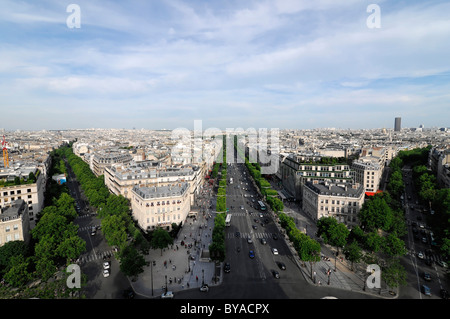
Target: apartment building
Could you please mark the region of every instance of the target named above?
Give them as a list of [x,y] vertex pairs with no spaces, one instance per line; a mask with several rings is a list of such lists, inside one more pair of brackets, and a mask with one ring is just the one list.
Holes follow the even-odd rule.
[[358,222],[357,216],[364,202],[364,188],[359,183],[336,183],[322,182],[314,179],[312,182],[306,182],[303,188],[303,196],[302,207],[304,212],[308,214],[316,221],[322,217],[327,217],[331,216],[336,218],[340,222],[350,226],[356,225]]
[[28,244],[30,237],[30,220],[28,214],[28,206],[23,199],[19,199],[12,202],[10,206],[4,208],[0,208],[0,246],[2,246],[6,243],[10,241],[16,241],[18,240],[23,241]]
[[381,179],[383,174],[383,166],[380,165],[378,159],[368,158],[362,158],[362,159],[354,161],[351,166],[354,179],[355,182],[360,183],[364,187],[364,191],[370,195],[377,192],[380,188]]
[[151,231],[157,227],[161,227],[170,230],[172,223],[184,223],[190,211],[191,206],[191,202],[189,198],[190,191],[189,190],[190,187],[188,183],[180,183],[175,185],[147,187],[135,186],[132,188],[131,203],[133,217],[137,222],[141,229],[145,231]]
[[280,162],[281,181],[285,189],[289,192],[297,199],[302,199],[303,193],[303,187],[305,183],[310,182],[314,180],[319,181],[327,181],[337,183],[351,182],[353,178],[351,172],[349,165],[345,163],[327,164],[321,161],[321,157],[319,156],[306,157],[301,155],[290,154]]
[[202,178],[201,172],[197,166],[191,166],[176,168],[170,168],[164,167],[157,161],[146,161],[148,162],[132,163],[128,165],[115,165],[110,167],[106,167],[104,171],[105,180],[105,184],[111,192],[117,195],[121,195],[131,200],[133,186],[152,187],[167,186],[182,183],[189,183],[189,199],[192,205],[196,196],[199,192]]
[[[28,208],[27,216],[29,217],[30,228],[34,228],[36,224],[36,215],[42,210],[44,202],[44,195],[46,184],[46,179],[39,169],[35,166],[28,166],[22,163],[15,163],[14,168],[4,168],[0,170],[0,181],[3,181],[0,185],[0,208],[4,208],[12,205],[17,200],[24,200]],[[27,182],[28,177],[31,172],[36,176],[36,182]],[[20,184],[16,185],[15,180],[20,180]]]
[[113,152],[96,152],[92,157],[92,165],[91,169],[96,176],[104,175],[104,169],[115,164],[125,164],[130,163],[133,159],[132,155],[127,153]]
[[430,150],[428,158],[430,168],[435,175],[436,173],[437,182],[441,187],[450,188],[450,149],[440,149],[435,147]]

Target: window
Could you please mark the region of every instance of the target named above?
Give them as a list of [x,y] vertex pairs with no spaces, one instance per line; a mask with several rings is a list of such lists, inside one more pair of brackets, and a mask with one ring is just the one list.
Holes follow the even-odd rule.
[[27,192],[30,193],[31,191],[31,189],[27,189]]

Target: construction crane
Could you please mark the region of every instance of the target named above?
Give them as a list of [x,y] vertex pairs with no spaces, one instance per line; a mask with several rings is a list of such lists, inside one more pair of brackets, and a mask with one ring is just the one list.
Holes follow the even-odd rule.
[[5,136],[3,136],[2,147],[3,145],[3,158],[4,166],[5,168],[9,167],[9,161],[8,152],[6,146],[8,143],[6,141]]

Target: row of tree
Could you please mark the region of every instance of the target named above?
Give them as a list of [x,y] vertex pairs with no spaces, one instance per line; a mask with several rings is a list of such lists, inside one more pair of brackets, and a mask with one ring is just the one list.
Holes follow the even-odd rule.
[[[225,258],[225,222],[227,206],[226,205],[227,174],[226,165],[225,168],[222,168],[221,175],[221,180],[219,181],[219,185],[216,204],[216,212],[223,212],[216,215],[214,221],[214,227],[212,233],[212,242],[209,248],[210,255],[212,259],[218,261],[222,262]],[[226,163],[226,137],[223,135],[222,158],[223,159],[222,163]]]
[[[78,226],[72,222],[77,216],[74,199],[68,194],[67,189],[64,185],[59,185],[59,190],[55,190],[56,185],[48,183],[49,186],[45,192],[46,202],[44,209],[37,216],[36,225],[31,232],[31,237],[28,245],[23,241],[10,241],[0,247],[0,274],[6,283],[21,290],[21,295],[28,297],[51,298],[67,296],[71,290],[66,287],[65,280],[49,281],[49,279],[53,279],[58,269],[75,261],[86,249],[86,242],[78,236]],[[54,172],[60,169],[59,153],[54,151],[50,154],[52,165],[49,172]],[[41,282],[33,289],[26,285],[33,281]],[[67,275],[63,271],[63,280]]]
[[272,189],[270,183],[262,176],[261,171],[261,166],[257,163],[250,163],[248,158],[242,151],[238,146],[237,139],[237,135],[234,138],[234,147],[237,152],[241,154],[241,156],[245,156],[245,164],[249,172],[256,184],[261,193],[265,198],[265,200],[272,210],[276,212],[282,212],[284,208],[284,204],[278,197],[278,193],[276,190]]
[[310,273],[312,279],[313,277],[313,272],[312,267],[314,263],[320,261],[320,255],[321,247],[318,242],[299,230],[296,226],[293,218],[289,216],[284,213],[278,213],[278,217],[280,222],[281,227],[285,229],[288,236],[300,258],[304,262],[310,262]]
[[439,247],[440,252],[448,262],[450,258],[450,188],[443,188],[438,185],[436,175],[427,166],[429,153],[431,149],[431,145],[427,147],[399,152],[399,156],[405,164],[413,167],[413,180],[418,196],[420,202],[430,213],[427,217],[427,224],[433,229],[435,240],[431,245]]
[[90,169],[88,164],[84,162],[81,158],[75,155],[70,147],[64,148],[64,154],[82,189],[88,200],[89,204],[95,208],[101,221],[102,232],[109,245],[117,247],[119,251],[117,256],[120,261],[120,269],[126,275],[131,276],[135,276],[143,271],[143,268],[146,264],[142,252],[148,251],[150,245],[136,226],[131,216],[130,205],[129,200],[122,196],[118,196],[110,193],[105,184],[103,175],[96,177]]

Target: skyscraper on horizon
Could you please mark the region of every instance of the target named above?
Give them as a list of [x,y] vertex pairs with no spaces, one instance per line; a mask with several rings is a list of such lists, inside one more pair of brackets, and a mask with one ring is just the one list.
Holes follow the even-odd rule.
[[394,131],[400,131],[401,129],[401,117],[396,117],[395,120]]

